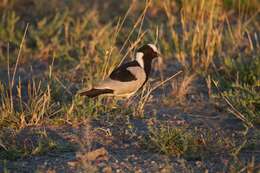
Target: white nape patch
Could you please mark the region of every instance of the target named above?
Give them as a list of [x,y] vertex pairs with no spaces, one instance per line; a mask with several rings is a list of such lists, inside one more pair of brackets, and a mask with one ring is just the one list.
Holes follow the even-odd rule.
[[148,46],[150,46],[153,50],[153,51],[158,53],[158,51],[157,47],[153,44],[148,44]]
[[141,67],[144,68],[144,60],[143,59],[144,53],[140,52],[137,52],[136,55],[136,60]]

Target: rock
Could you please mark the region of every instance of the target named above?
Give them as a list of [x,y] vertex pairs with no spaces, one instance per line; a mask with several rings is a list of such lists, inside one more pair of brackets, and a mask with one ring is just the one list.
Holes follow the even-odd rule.
[[93,151],[91,151],[87,153],[80,156],[81,158],[82,159],[90,161],[93,161],[100,157],[103,157],[108,155],[108,154],[107,150],[103,147],[98,149],[97,149]]
[[109,166],[108,166],[104,168],[103,167],[102,172],[105,173],[112,173],[112,168]]

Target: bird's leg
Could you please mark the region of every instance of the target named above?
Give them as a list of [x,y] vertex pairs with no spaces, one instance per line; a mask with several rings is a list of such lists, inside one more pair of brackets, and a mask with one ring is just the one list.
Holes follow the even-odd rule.
[[123,103],[123,108],[128,109],[129,107],[133,102],[133,97],[129,96],[131,97],[127,97],[127,101],[125,101],[124,105]]
[[129,98],[127,101],[126,100],[122,106],[125,110],[126,109],[128,108],[130,104],[129,103]]
[[117,101],[114,97],[110,97],[109,100],[110,104],[111,104],[113,109],[119,108],[118,107],[118,99]]

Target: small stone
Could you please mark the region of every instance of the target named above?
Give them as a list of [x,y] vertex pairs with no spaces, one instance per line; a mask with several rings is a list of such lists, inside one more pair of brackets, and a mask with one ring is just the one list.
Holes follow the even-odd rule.
[[196,161],[196,165],[198,168],[202,167],[202,162],[200,161]]
[[112,173],[112,168],[110,166],[106,166],[108,167],[103,168],[102,172],[105,173]]
[[133,172],[138,173],[142,173],[142,170],[139,168],[138,168]]
[[66,163],[68,164],[68,165],[72,167],[75,167],[77,163],[76,161],[70,161]]

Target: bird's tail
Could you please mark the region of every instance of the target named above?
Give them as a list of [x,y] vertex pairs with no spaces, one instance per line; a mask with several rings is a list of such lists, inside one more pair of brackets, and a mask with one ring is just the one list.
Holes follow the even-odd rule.
[[113,93],[113,90],[109,89],[98,89],[92,88],[94,89],[87,90],[83,90],[78,93],[80,96],[86,96],[92,98],[93,98],[102,94],[106,94]]

